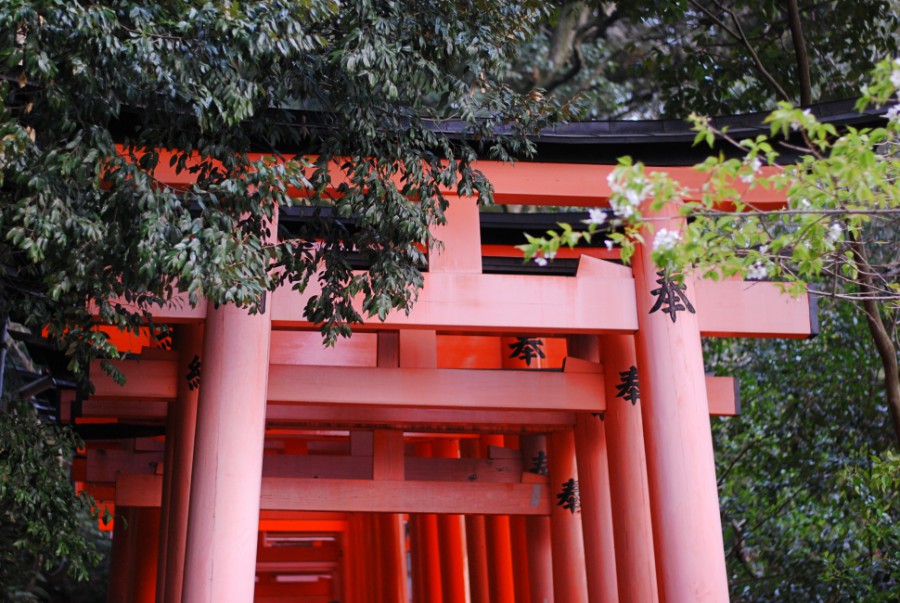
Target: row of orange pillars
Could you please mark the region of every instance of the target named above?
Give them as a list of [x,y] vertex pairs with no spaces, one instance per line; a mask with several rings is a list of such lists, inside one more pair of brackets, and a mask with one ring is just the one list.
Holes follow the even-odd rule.
[[[405,445],[415,457],[522,459],[524,470],[538,476],[549,475],[553,500],[550,515],[473,515],[262,511],[257,549],[257,575],[254,600],[259,603],[405,602],[450,603],[542,603],[556,601],[588,601],[588,588],[599,592],[602,601],[616,600],[615,559],[603,556],[602,549],[613,550],[613,542],[585,542],[584,527],[594,531],[608,509],[595,509],[595,484],[588,484],[588,492],[579,487],[576,466],[576,432],[569,430],[543,435],[406,434]],[[158,568],[166,563],[159,547],[160,507],[118,508],[115,527],[108,597],[109,602],[151,603],[158,600]],[[611,525],[606,525],[600,540],[612,540]],[[186,560],[185,571],[190,571],[190,559]]]

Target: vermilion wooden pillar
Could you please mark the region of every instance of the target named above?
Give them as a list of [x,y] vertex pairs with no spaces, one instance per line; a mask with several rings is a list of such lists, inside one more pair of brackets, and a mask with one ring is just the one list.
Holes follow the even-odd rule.
[[[607,447],[603,414],[596,416],[589,413],[578,413],[574,432],[581,503],[588,596],[590,603],[608,603],[618,600],[617,578],[608,468]],[[575,335],[568,338],[569,356],[599,363],[598,338],[592,335]]]
[[132,524],[129,529],[133,530],[132,536],[128,540],[130,563],[128,569],[129,578],[128,583],[128,603],[153,603],[155,598],[158,552],[158,539],[160,523],[160,507],[145,507],[134,509]]
[[[532,603],[553,603],[553,573],[550,528],[550,518],[543,516],[526,516],[525,523],[529,576],[529,583]],[[535,469],[543,474],[547,474],[546,457],[546,438],[542,436],[520,436],[520,442],[524,465],[527,470]]]
[[525,516],[509,516],[511,548],[513,559],[514,591],[516,603],[531,603],[531,590],[528,560]]
[[382,600],[386,603],[405,603],[408,599],[406,585],[407,569],[405,549],[403,539],[403,515],[390,513],[381,513],[375,515],[379,531],[381,562],[381,575],[383,582],[382,592],[384,593]]
[[[439,537],[437,516],[433,514],[419,514],[412,518],[415,538],[414,543],[420,545],[412,550],[412,555],[415,570],[413,576],[414,602],[442,603],[441,549]],[[431,443],[425,442],[418,442],[414,447],[416,456],[427,457],[431,455]],[[401,332],[401,345],[404,340]]]
[[371,598],[376,591],[376,585],[374,581],[374,572],[370,569],[374,563],[373,536],[370,527],[369,514],[361,513],[353,513],[348,515],[348,542],[347,569],[349,576],[349,582],[351,587],[348,592],[348,597],[351,602],[358,603],[364,603]]
[[128,603],[128,596],[129,568],[131,564],[129,540],[133,538],[135,509],[130,507],[117,507],[114,522],[112,546],[110,556],[110,562],[109,579],[107,587],[107,603]]
[[[381,585],[381,600],[387,603],[404,603],[408,601],[407,590],[407,567],[402,514],[377,514],[374,518],[378,531],[380,557],[378,561],[380,566],[377,577]],[[395,480],[402,481],[404,477],[404,447],[403,432],[394,430],[375,430],[373,437],[373,480]],[[383,332],[378,334],[377,351],[377,367],[395,368],[400,365],[399,332]]]
[[[437,516],[433,514],[419,514],[410,518],[413,540],[412,554],[413,562],[412,572],[414,600],[432,603],[442,603],[441,566]],[[399,334],[399,362],[401,367],[410,368],[433,368],[437,366],[436,331],[401,330]],[[427,442],[415,443],[414,450],[416,456],[423,457],[431,456],[432,452],[431,444]],[[436,257],[430,259],[430,266],[440,260]]]
[[469,591],[471,603],[490,603],[490,587],[488,571],[487,546],[485,531],[485,515],[466,515],[465,520],[467,553],[469,580]]
[[[530,582],[528,562],[525,516],[510,516],[510,540],[513,565],[514,587],[515,598],[517,603],[530,603],[531,599]],[[521,456],[520,438],[516,436],[504,435],[504,444],[506,448],[517,450]]]
[[169,489],[168,495],[163,496],[168,505],[162,509],[166,520],[161,520],[161,532],[166,529],[165,554],[160,554],[160,563],[166,566],[158,568],[157,593],[157,602],[181,603],[190,495],[191,474],[199,388],[199,382],[195,379],[189,382],[186,377],[193,374],[193,370],[202,353],[203,335],[202,325],[185,325],[178,327],[177,342],[179,352],[178,373],[182,378],[178,380],[177,400],[169,406],[167,420],[166,451],[167,459],[166,472],[169,476],[165,482]]
[[[465,515],[465,521],[470,603],[490,603],[490,587],[488,570],[487,547],[485,532],[485,517],[481,515]],[[460,448],[461,456],[468,458],[480,458],[479,440],[474,438],[467,438],[460,441]]]
[[166,575],[166,561],[168,552],[169,520],[172,501],[172,467],[174,460],[172,414],[171,404],[166,416],[166,427],[163,469],[163,480],[158,537],[158,553],[155,598],[156,603],[164,601]]
[[193,603],[218,603],[224,601],[249,601],[253,600],[266,407],[266,396],[270,339],[270,310],[251,315],[245,310],[229,305],[216,308],[210,306],[206,320],[203,353],[201,359],[202,385],[199,396],[183,591],[183,601]]
[[579,486],[582,508],[581,516],[583,528],[588,598],[591,603],[607,603],[619,600],[617,578],[607,454],[607,443],[602,420],[588,413],[578,413],[574,430],[579,478]]
[[619,600],[623,603],[655,603],[659,601],[653,542],[650,502],[641,411],[640,383],[635,352],[633,335],[609,335],[601,338],[601,350],[603,358],[607,409],[604,422],[608,447],[609,472],[619,592]]
[[548,436],[548,459],[552,506],[550,519],[551,529],[551,546],[553,567],[554,600],[560,603],[572,601],[588,601],[581,514],[577,506],[577,499],[575,494],[578,483],[578,472],[576,466],[574,435],[572,431],[557,431]]
[[[659,275],[646,246],[639,244],[633,261],[639,327],[636,342],[653,523],[662,599],[669,603],[688,601],[699,603],[727,601],[729,597],[719,510],[711,432],[698,318],[693,309],[694,279],[686,274],[682,287]],[[646,241],[654,241],[654,229],[680,230],[676,207],[669,206],[662,215],[644,214],[657,219],[643,235]]]
[[[485,533],[487,543],[490,591],[492,603],[515,603],[515,593],[509,521],[509,516],[492,515],[485,518]],[[503,435],[486,435],[481,438],[483,446],[503,446]]]
[[[466,550],[463,519],[462,515],[442,514],[437,517],[440,542],[441,576],[443,603],[466,603],[467,599],[466,586]],[[459,441],[454,439],[436,439],[432,444],[432,456],[442,458],[459,458]]]

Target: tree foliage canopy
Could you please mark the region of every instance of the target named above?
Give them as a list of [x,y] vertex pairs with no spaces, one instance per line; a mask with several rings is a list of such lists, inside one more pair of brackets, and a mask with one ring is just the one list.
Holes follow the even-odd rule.
[[706,340],[706,365],[720,374],[738,377],[741,381],[742,417],[715,420],[713,424],[722,517],[732,599],[736,602],[823,601],[894,601],[900,593],[900,494],[900,456],[892,449],[892,438],[881,385],[882,364],[871,348],[865,316],[853,305],[824,299],[820,308],[822,332],[813,340]]
[[[654,260],[660,267],[677,275],[689,270],[702,277],[717,279],[739,275],[747,279],[775,279],[791,283],[794,293],[804,290],[807,282],[823,282],[831,296],[860,302],[866,313],[874,343],[885,367],[885,391],[898,442],[900,438],[900,375],[898,369],[900,302],[900,270],[896,253],[900,214],[900,164],[896,150],[900,140],[900,112],[896,103],[900,84],[900,60],[886,59],[879,63],[858,105],[894,103],[883,127],[858,129],[850,127],[839,133],[833,125],[820,123],[810,111],[783,103],[766,118],[772,134],[738,141],[712,126],[708,118],[694,116],[698,143],[723,138],[742,151],[742,157],[711,156],[696,168],[708,176],[699,190],[691,190],[663,173],[647,174],[643,165],[624,158],[610,177],[613,224],[619,229],[608,236],[622,247],[622,258],[628,262],[637,243],[651,245]],[[528,257],[553,257],[560,245],[573,245],[602,228],[601,221],[591,221],[583,232],[567,227],[543,237],[532,237],[522,248]],[[775,211],[760,211],[745,195],[759,187],[785,196],[786,208]],[[667,204],[675,204],[684,227],[676,231],[652,228],[653,214]],[[801,153],[799,160],[786,166],[778,163],[781,144]],[[787,140],[791,133],[798,133],[799,143]]]
[[896,0],[825,1],[781,0],[677,0],[630,2],[572,0],[556,4],[549,18],[543,20],[511,66],[507,76],[512,86],[524,91],[534,86],[546,88],[552,96],[568,106],[582,119],[617,117],[662,117],[683,118],[695,111],[713,115],[771,110],[777,100],[805,104],[855,96],[866,74],[881,57],[899,54],[900,13]]
[[[0,0],[0,323],[9,319],[58,341],[78,370],[89,357],[117,355],[103,334],[93,330],[92,314],[128,330],[147,321],[151,304],[169,300],[179,291],[214,304],[235,304],[258,312],[267,292],[285,284],[301,289],[317,280],[322,290],[305,308],[307,318],[322,325],[328,341],[349,333],[349,323],[409,307],[421,282],[426,250],[433,244],[430,227],[443,222],[447,191],[491,201],[492,187],[472,165],[477,153],[501,159],[532,150],[524,134],[553,116],[552,106],[499,83],[496,75],[539,12],[534,1],[274,0],[247,2]],[[78,534],[74,511],[89,501],[75,498],[54,451],[72,447],[23,409],[0,416],[1,583],[29,582],[28,559],[39,558],[39,566],[69,556],[75,575],[83,575],[91,554]],[[279,227],[278,243],[270,231],[277,214],[287,211],[304,218]],[[191,183],[174,188],[157,176],[172,167]],[[443,132],[440,123],[455,119],[455,135]],[[355,258],[368,270],[353,272]]]
[[[491,187],[471,165],[477,149],[461,137],[443,134],[427,120],[459,119],[470,135],[484,137],[502,124],[505,130],[479,151],[501,159],[530,150],[521,134],[548,118],[544,106],[497,83],[495,74],[537,13],[529,3],[464,0],[445,2],[364,1],[344,4],[332,0],[204,3],[111,1],[86,3],[57,0],[4,0],[0,16],[0,66],[4,103],[0,119],[0,259],[3,269],[0,312],[65,341],[71,355],[82,358],[91,349],[113,354],[102,335],[89,331],[88,302],[94,303],[102,321],[129,327],[146,318],[125,305],[169,300],[177,289],[215,303],[233,303],[256,310],[267,292],[286,282],[302,290],[314,278],[323,288],[305,310],[332,340],[365,314],[383,316],[392,308],[408,308],[420,282],[425,250],[432,244],[429,226],[442,222],[447,190],[491,200]],[[268,225],[281,207],[299,204],[315,209],[277,244],[268,243]],[[176,190],[155,178],[162,149],[173,150],[172,166],[192,176],[192,184]],[[349,252],[361,253],[369,267],[365,274],[352,273]],[[283,149],[302,150],[310,160],[281,156]],[[362,309],[351,304],[355,295],[364,297]]]

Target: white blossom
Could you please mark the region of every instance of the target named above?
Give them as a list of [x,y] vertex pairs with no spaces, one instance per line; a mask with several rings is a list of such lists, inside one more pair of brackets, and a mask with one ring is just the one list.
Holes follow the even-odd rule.
[[763,263],[758,261],[749,268],[746,273],[746,278],[749,280],[762,280],[768,276],[768,269]]
[[895,58],[894,65],[898,67],[892,70],[890,77],[890,81],[895,88],[900,88],[900,60],[896,59]]
[[538,265],[539,266],[547,266],[548,262],[546,258],[539,256],[537,256],[533,258],[534,263]]
[[627,218],[633,215],[636,209],[647,196],[652,188],[648,185],[640,189],[630,188],[625,189],[621,194],[611,197],[610,203],[615,214],[620,217]]
[[634,213],[634,206],[626,203],[612,203],[614,212],[619,216],[623,218],[631,217]]
[[633,189],[627,189],[624,194],[625,199],[633,206],[638,206],[642,200],[643,196],[641,193]]
[[663,228],[657,232],[654,238],[653,247],[655,251],[665,251],[673,249],[681,239],[681,234],[677,231],[673,231]]
[[610,188],[613,193],[620,193],[622,190],[622,186],[618,179],[618,174],[614,171],[607,176],[607,182]]
[[600,225],[604,223],[607,219],[607,215],[602,209],[598,208],[590,208],[589,211],[589,215],[588,219],[583,221],[586,224],[591,224]]
[[607,239],[606,241],[605,239],[605,245],[607,249],[607,250],[611,251],[613,249],[614,245],[614,241],[612,240]]
[[762,161],[758,157],[754,157],[750,162],[749,165],[753,173],[757,172],[761,169],[762,165]]
[[829,228],[827,236],[829,240],[833,243],[835,243],[839,241],[842,235],[843,229],[840,223],[834,222]]
[[890,107],[884,116],[890,121],[900,121],[900,102]]

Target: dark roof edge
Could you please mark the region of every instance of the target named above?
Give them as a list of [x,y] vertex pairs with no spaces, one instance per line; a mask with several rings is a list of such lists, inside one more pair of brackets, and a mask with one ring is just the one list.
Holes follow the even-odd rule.
[[[564,124],[543,130],[532,139],[538,143],[581,144],[611,144],[653,142],[659,143],[686,142],[692,143],[695,135],[691,124],[685,120],[669,119],[665,120],[618,120],[579,122]],[[817,104],[806,108],[821,122],[839,125],[875,124],[886,111],[886,108],[869,108],[862,113],[855,109],[856,99],[845,99]],[[761,112],[711,117],[712,124],[719,129],[728,128],[729,134],[739,139],[769,133],[771,128],[763,122],[770,112]]]
[[[658,120],[610,120],[566,123],[544,129],[538,134],[530,137],[538,151],[531,161],[591,164],[615,164],[620,157],[627,155],[650,165],[691,165],[701,161],[712,153],[723,153],[728,156],[738,155],[740,150],[719,141],[712,149],[706,145],[693,145],[696,132],[688,121],[676,119]],[[870,107],[861,113],[855,109],[856,99],[844,99],[816,104],[806,107],[820,122],[833,124],[838,128],[850,126],[860,127],[880,125],[887,107],[876,108]],[[710,117],[713,124],[717,129],[727,128],[730,137],[739,140],[770,133],[770,126],[763,122],[771,111]],[[434,124],[435,129],[450,135],[465,136],[465,124],[461,122],[443,122]],[[798,156],[795,150],[785,147],[780,150],[782,163],[792,163]],[[803,145],[799,138],[787,142]]]

